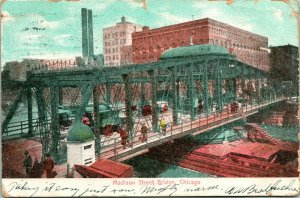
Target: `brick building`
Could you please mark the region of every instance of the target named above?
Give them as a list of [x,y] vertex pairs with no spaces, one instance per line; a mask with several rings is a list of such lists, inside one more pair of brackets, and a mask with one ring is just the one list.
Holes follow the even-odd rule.
[[132,53],[133,63],[145,63],[155,61],[157,61],[162,53],[163,52],[168,49],[177,47],[190,45],[209,44],[219,45],[228,48],[231,53],[236,55],[238,60],[258,68],[265,70],[269,70],[268,42],[268,38],[260,35],[243,30],[221,22],[207,18],[177,24],[154,29],[149,29],[149,27],[144,27],[142,31],[132,33]]
[[299,60],[298,47],[291,45],[285,45],[281,46],[278,46],[270,47],[271,51],[270,56],[270,78],[272,82],[273,85],[279,90],[283,84],[289,84],[292,90],[291,94],[296,95],[298,95],[298,91],[299,87],[298,82],[299,77],[298,76]]
[[140,31],[142,30],[142,26],[128,22],[126,21],[125,17],[122,17],[120,22],[113,26],[107,27],[103,29],[103,44],[104,62],[105,66],[117,66],[132,63],[132,59],[131,54],[132,56],[132,51],[131,45],[132,47],[132,41],[131,34],[136,31]]

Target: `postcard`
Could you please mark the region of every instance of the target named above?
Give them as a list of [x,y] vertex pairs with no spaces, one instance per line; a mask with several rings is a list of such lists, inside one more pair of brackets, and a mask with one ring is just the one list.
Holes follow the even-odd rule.
[[298,159],[299,141],[299,14],[300,6],[298,0],[191,0],[185,1],[175,0],[1,0],[1,82],[2,196],[7,197],[74,197],[211,196],[299,196],[299,163]]

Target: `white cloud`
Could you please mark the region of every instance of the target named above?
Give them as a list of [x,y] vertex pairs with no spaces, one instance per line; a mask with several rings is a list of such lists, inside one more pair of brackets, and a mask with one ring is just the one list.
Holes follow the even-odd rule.
[[53,39],[53,43],[57,44],[61,46],[67,46],[71,44],[70,38],[71,39],[73,35],[71,34],[63,34],[61,35],[55,36]]
[[44,28],[55,29],[59,28],[61,26],[61,22],[59,21],[49,21],[45,20],[45,18],[41,16],[39,16],[39,20],[38,25]]
[[81,56],[81,54],[79,53],[65,53],[57,52],[59,53],[51,52],[42,52],[39,54],[32,54],[21,57],[23,58],[40,59],[71,59],[76,57],[77,56]]
[[223,22],[235,27],[240,28],[244,30],[251,31],[255,30],[255,25],[254,25],[251,23],[249,23],[249,18],[245,15],[240,15],[237,19],[237,17],[228,13],[224,13],[221,9],[217,8],[208,8],[210,9],[205,9],[203,13],[201,14],[200,18],[206,18],[206,17]]
[[160,18],[161,19],[157,20],[157,25],[159,26],[163,26],[172,24],[185,22],[189,20],[188,18],[177,16],[172,14],[168,12],[160,12],[162,13],[158,13],[158,15]]
[[276,8],[272,7],[271,10],[272,8],[273,14],[275,18],[278,22],[283,22],[283,17],[281,9]]
[[222,11],[220,9],[216,8],[211,8],[209,9],[205,9],[205,11],[203,13],[203,17],[216,18],[221,18],[222,16]]
[[71,34],[63,34],[56,36],[52,39],[55,41],[57,41],[71,38],[73,35]]
[[16,33],[15,36],[15,37],[19,39],[17,39],[19,43],[23,43],[23,44],[25,43],[30,44],[39,43],[41,42],[41,38],[43,38],[43,34],[34,34],[30,33],[18,32],[20,33]]
[[196,1],[194,5],[193,6],[194,8],[203,9],[208,7],[208,2],[203,0],[199,0],[201,1]]
[[141,8],[143,6],[142,2],[140,2],[136,0],[124,0],[124,2],[128,3],[129,6],[133,8]]

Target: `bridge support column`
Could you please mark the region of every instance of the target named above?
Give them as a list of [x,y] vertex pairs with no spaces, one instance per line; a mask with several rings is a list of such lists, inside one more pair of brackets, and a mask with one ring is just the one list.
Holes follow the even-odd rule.
[[93,90],[93,100],[94,118],[94,133],[96,137],[96,151],[98,155],[99,158],[100,156],[101,147],[100,140],[101,142],[100,133],[100,127],[99,107],[99,96],[98,87],[97,84]]
[[152,112],[152,119],[153,129],[156,133],[158,130],[158,115],[157,98],[157,71],[155,68],[154,70],[150,70],[148,73],[150,74],[151,90],[151,94]]
[[236,100],[237,96],[237,89],[238,91],[237,86],[237,82],[236,78],[234,78],[232,79],[233,87],[232,86],[233,90],[232,88],[233,96],[233,100]]
[[208,97],[209,99],[209,90],[208,75],[208,62],[205,62],[204,65],[204,103],[205,111],[206,113],[210,113],[211,109],[210,108]]
[[59,87],[59,105],[64,105],[63,100],[63,87]]
[[173,114],[172,116],[173,124],[179,124],[178,115],[178,88],[177,73],[177,69],[178,68],[174,67],[172,69],[172,84],[173,98],[172,96],[173,102],[172,100],[173,106]]
[[42,137],[42,157],[44,160],[45,154],[47,154],[49,150],[49,135],[47,119],[47,113],[45,100],[44,95],[44,87],[37,87],[36,90],[36,98],[38,110],[39,123],[39,127],[40,133]]
[[221,110],[223,109],[222,92],[222,81],[221,74],[220,63],[218,60],[215,66],[215,89],[214,87],[215,94],[217,101],[216,100],[217,104],[217,110]]
[[111,85],[107,84],[106,85],[106,103],[109,104],[111,103]]
[[245,93],[246,89],[245,82],[245,74],[244,69],[245,71],[243,64],[242,67],[241,82],[242,94],[243,102],[245,99]]
[[194,85],[193,68],[194,65],[193,64],[190,66],[190,70],[188,84],[188,90],[190,102],[189,101],[190,105],[190,114],[191,120],[194,120],[195,118],[195,109],[194,100],[195,96]]
[[132,101],[132,87],[129,81],[130,78],[128,74],[123,74],[125,75],[122,75],[125,87],[125,100],[126,118],[126,124],[127,130],[129,133],[130,138],[131,142],[132,144],[133,142],[133,125],[134,125],[132,117],[131,103]]
[[145,97],[144,84],[145,83],[141,83],[140,86],[140,90],[141,88],[140,92],[141,96],[140,94],[140,107],[138,109],[138,113],[140,117],[142,115],[142,111],[145,104],[145,99],[146,101]]
[[32,118],[33,120],[32,111],[32,93],[31,88],[30,86],[27,90],[27,100],[28,116],[28,135],[32,135],[33,133],[33,127]]
[[94,87],[93,85],[88,85],[81,87],[81,95],[82,95],[81,99],[81,103],[79,107],[76,112],[74,123],[81,122],[82,115],[85,113],[86,106],[87,106],[92,95],[92,94]]
[[53,86],[50,87],[51,99],[51,133],[53,134],[51,153],[52,154],[55,161],[59,160],[58,152],[58,148],[60,139],[60,134],[59,115],[58,111],[59,97],[59,91],[57,83],[53,83]]
[[260,85],[259,78],[256,78],[255,86],[256,88],[256,97],[257,103],[260,103]]

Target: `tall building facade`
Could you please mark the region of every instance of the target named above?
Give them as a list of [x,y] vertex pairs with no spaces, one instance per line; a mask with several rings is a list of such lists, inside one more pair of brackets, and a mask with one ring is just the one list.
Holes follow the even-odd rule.
[[271,51],[270,56],[270,77],[272,82],[275,87],[280,88],[283,82],[284,83],[290,84],[291,90],[292,88],[291,93],[294,95],[299,95],[299,83],[298,85],[299,77],[299,71],[298,73],[299,65],[299,58],[298,47],[291,45],[284,45],[282,46],[276,46],[270,47]]
[[103,29],[103,44],[104,62],[105,66],[118,66],[122,65],[131,64],[132,62],[132,36],[131,38],[132,33],[138,31],[142,31],[142,26],[128,22],[126,20],[124,16],[121,18],[121,22],[117,23],[115,26],[107,27]]
[[269,59],[268,38],[260,35],[243,30],[221,22],[207,18],[177,24],[154,29],[149,29],[149,27],[144,27],[142,31],[132,33],[132,49],[133,63],[144,63],[156,61],[158,60],[160,56],[165,50],[182,46],[205,44],[211,44],[223,46],[229,49],[231,53],[236,55],[238,60],[263,70],[267,71],[269,68]]

